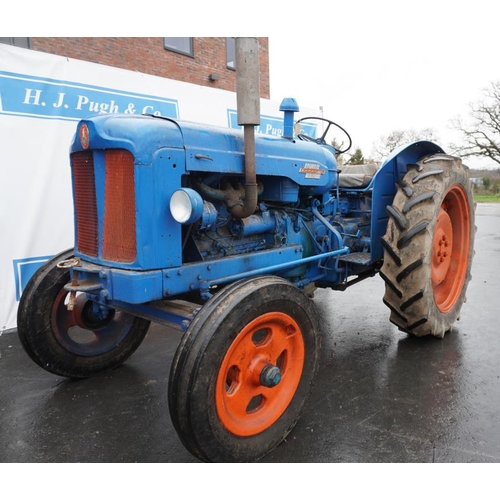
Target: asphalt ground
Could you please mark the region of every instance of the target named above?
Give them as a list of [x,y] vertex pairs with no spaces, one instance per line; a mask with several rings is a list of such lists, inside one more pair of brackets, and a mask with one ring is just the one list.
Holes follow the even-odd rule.
[[[498,329],[500,310],[500,204],[479,204],[476,213],[477,232],[472,277],[460,320],[444,339],[410,337],[389,323],[389,311],[382,302],[384,283],[378,275],[344,291],[318,290],[314,298],[323,320],[323,346],[320,369],[311,398],[299,422],[283,443],[260,461],[268,463],[500,463],[500,341]],[[181,333],[153,324],[144,342],[133,356],[120,368],[88,379],[75,381],[53,375],[36,366],[24,352],[15,333],[0,335],[0,463],[193,463],[198,462],[182,445],[170,421],[167,399],[167,386],[170,364],[181,337]]]

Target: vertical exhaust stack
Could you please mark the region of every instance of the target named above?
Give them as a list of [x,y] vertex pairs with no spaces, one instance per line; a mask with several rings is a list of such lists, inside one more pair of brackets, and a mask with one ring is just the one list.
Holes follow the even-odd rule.
[[237,116],[238,124],[243,126],[244,130],[245,193],[243,204],[235,205],[229,209],[232,216],[242,219],[251,215],[256,211],[258,197],[255,162],[255,126],[260,124],[260,80],[259,57],[259,45],[257,37],[235,37],[236,57],[236,81],[237,103]]

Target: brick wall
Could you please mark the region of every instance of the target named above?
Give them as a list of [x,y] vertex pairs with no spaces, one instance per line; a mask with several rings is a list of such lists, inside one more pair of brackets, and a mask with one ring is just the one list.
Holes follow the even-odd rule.
[[[31,42],[31,49],[72,58],[153,75],[230,91],[236,91],[236,71],[226,68],[226,37],[193,37],[193,47],[194,57],[188,56],[164,49],[162,37],[124,37],[96,38],[32,37]],[[270,99],[269,62],[269,51],[268,38],[260,37],[259,41],[260,53],[260,92],[262,98]],[[213,82],[208,79],[208,75],[213,73],[219,75],[219,80]]]

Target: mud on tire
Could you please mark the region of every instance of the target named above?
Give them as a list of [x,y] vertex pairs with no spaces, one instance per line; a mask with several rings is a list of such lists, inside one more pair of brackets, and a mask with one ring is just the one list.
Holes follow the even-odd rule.
[[386,233],[382,240],[384,248],[384,261],[380,274],[386,285],[384,301],[391,311],[390,320],[402,330],[417,336],[433,335],[442,338],[457,320],[466,297],[466,290],[470,277],[475,229],[474,222],[474,205],[468,171],[459,158],[440,154],[421,159],[417,164],[408,165],[406,175],[398,184],[398,189],[392,205],[387,207],[389,220]]

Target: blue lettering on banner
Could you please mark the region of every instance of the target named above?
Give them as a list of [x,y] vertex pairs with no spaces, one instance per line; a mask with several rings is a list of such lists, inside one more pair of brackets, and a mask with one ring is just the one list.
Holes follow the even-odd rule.
[[79,120],[94,114],[114,114],[118,113],[133,114],[150,114],[172,118],[178,118],[178,100],[160,98],[153,96],[120,91],[115,89],[86,85],[78,83],[0,71],[0,114],[69,120]]
[[[261,115],[260,118],[261,123],[256,127],[256,132],[280,137],[283,135],[283,119],[265,115]],[[301,132],[311,137],[315,137],[316,131],[316,124],[301,122]],[[228,127],[235,129],[241,128],[237,120],[237,111],[228,109]]]
[[16,290],[16,300],[19,301],[23,291],[29,281],[33,275],[43,264],[49,260],[53,256],[44,256],[42,257],[36,257],[13,260],[14,271]]

